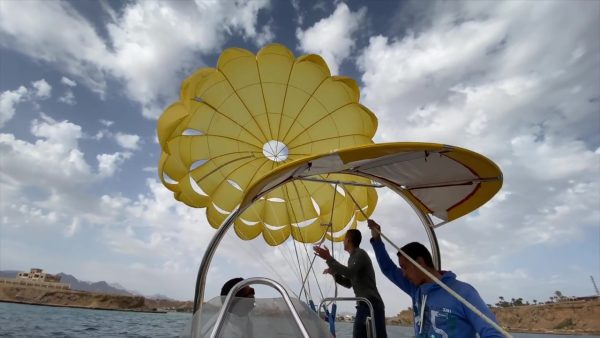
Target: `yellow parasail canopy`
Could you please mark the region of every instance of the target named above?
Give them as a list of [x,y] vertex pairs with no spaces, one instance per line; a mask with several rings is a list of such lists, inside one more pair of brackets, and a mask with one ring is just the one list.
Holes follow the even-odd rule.
[[[216,229],[237,208],[250,187],[273,170],[308,156],[371,143],[377,127],[377,120],[374,114],[358,102],[360,93],[355,81],[347,77],[331,76],[325,61],[319,55],[306,55],[296,58],[284,45],[272,44],[266,46],[255,55],[245,49],[233,48],[225,50],[220,56],[216,68],[201,68],[183,82],[179,100],[168,107],[159,119],[157,130],[162,153],[159,165],[159,175],[164,185],[173,192],[176,199],[192,207],[206,208],[208,222]],[[356,202],[334,185],[315,182],[294,182],[270,191],[259,198],[235,220],[235,231],[240,238],[247,240],[261,235],[269,245],[279,245],[291,235],[295,240],[306,243],[315,243],[324,237],[339,240],[341,231],[356,227],[356,222],[371,214],[376,205],[377,195],[374,188],[369,186],[353,186],[348,188]],[[349,180],[346,174],[326,174],[321,177],[333,180]],[[368,178],[358,177],[351,180],[366,184],[372,182]],[[322,225],[331,223],[330,229]]]

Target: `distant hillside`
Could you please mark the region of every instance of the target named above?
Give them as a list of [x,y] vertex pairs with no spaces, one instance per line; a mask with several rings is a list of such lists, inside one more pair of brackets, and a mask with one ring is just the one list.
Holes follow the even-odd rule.
[[[572,301],[563,301],[555,303],[504,307],[495,307],[491,308],[495,315],[501,326],[512,332],[548,333],[559,334],[585,334],[600,335],[600,299],[595,299]],[[386,320],[388,324],[407,326],[412,326],[413,322],[413,313],[410,308],[402,311],[397,315]]]
[[64,283],[70,284],[72,290],[76,290],[92,292],[111,294],[120,295],[134,295],[134,294],[124,289],[114,287],[110,285],[104,281],[96,282],[92,282],[80,281],[75,277],[71,275],[60,272],[57,276],[61,277],[61,282]]
[[145,304],[145,298],[140,296],[111,295],[81,291],[65,290],[56,290],[44,288],[39,288],[31,286],[0,285],[0,301],[14,302],[18,303],[48,305],[57,306],[78,307],[100,309],[143,311],[157,311]]
[[[104,281],[96,282],[79,281],[76,277],[60,272],[62,273],[55,274],[61,278],[60,282],[70,284],[71,289],[75,290],[92,292],[109,294],[133,296],[134,295],[141,295],[140,293],[128,290],[116,283],[111,285]],[[0,272],[0,278],[15,278],[19,271],[15,270],[4,270]]]
[[117,289],[124,290],[130,293],[131,294],[138,296],[144,296],[143,294],[135,290],[128,289],[120,284],[118,283],[109,283],[110,286],[113,287]]
[[144,296],[148,299],[158,300],[171,301],[176,301],[176,300],[167,296],[160,294],[156,294],[152,295]]

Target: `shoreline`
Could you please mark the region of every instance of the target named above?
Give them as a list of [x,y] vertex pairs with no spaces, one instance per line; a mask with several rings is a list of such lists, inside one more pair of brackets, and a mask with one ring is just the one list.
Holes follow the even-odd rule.
[[169,312],[167,311],[158,311],[160,310],[153,311],[147,310],[125,309],[109,308],[97,307],[93,307],[73,305],[65,305],[57,304],[41,303],[29,302],[8,300],[0,299],[0,303],[8,303],[28,305],[32,305],[52,307],[71,308],[81,309],[110,311],[131,312],[143,313],[164,314]]
[[[533,329],[528,330],[520,328],[502,327],[510,333],[538,334],[551,335],[561,335],[584,336],[600,336],[600,331],[595,331],[573,330],[555,330]],[[395,323],[387,323],[386,326],[395,326],[408,327],[412,328],[412,325],[403,325]],[[338,322],[353,323],[350,321],[335,321]]]
[[[600,330],[598,330],[596,325],[584,324],[583,327],[559,328],[555,327],[539,328],[534,328],[516,327],[507,323],[502,324],[502,319],[500,324],[508,331],[512,333],[539,334],[547,335],[592,336],[600,336]],[[161,314],[172,312],[180,312],[191,313],[186,311],[168,311],[154,306],[144,309],[109,307],[45,303],[31,301],[11,300],[0,297],[0,303],[6,303],[68,308],[80,309],[146,313]],[[570,311],[570,316],[576,315],[574,310],[583,310],[595,318],[596,311],[592,311],[599,309],[600,302],[595,301],[593,308],[580,306],[572,306],[576,304],[555,304],[548,306],[539,306],[556,312],[557,308],[563,308]],[[512,313],[516,310],[524,310],[528,314],[522,313],[521,316],[531,317],[532,321],[537,321],[535,317],[541,317],[539,313],[537,316],[534,310],[523,308],[502,309],[497,312],[502,312],[509,311],[513,320],[506,320],[513,325],[522,322],[517,313]],[[412,327],[412,324],[408,323],[398,316],[387,318],[387,325],[393,326]],[[336,322],[342,322],[351,323],[351,321],[341,320],[336,320]],[[91,294],[86,292],[73,292],[81,294]],[[558,316],[552,320],[559,320]],[[553,317],[558,314],[552,313]]]
[[[509,332],[533,334],[554,335],[566,335],[579,336],[583,335],[600,336],[600,321],[596,318],[600,318],[600,299],[595,298],[583,300],[564,301],[547,304],[527,304],[518,306],[500,307],[490,307],[500,325]],[[414,322],[411,308],[399,312],[396,316],[387,319],[388,325],[411,326]]]
[[572,331],[548,330],[536,330],[538,329],[529,330],[517,329],[519,328],[512,329],[509,327],[505,327],[509,333],[518,333],[533,334],[556,335],[561,335],[584,336],[600,336],[600,332],[592,331],[593,332],[579,331],[580,330]]

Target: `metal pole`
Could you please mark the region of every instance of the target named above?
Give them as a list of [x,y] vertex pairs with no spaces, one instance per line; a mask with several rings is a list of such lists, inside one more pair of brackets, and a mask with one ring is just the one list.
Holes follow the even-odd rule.
[[[202,260],[198,271],[194,301],[193,315],[194,314],[199,311],[201,312],[202,305],[204,298],[204,292],[208,270],[213,256],[220,242],[225,235],[227,231],[242,210],[238,209],[231,213],[222,226],[218,230],[209,243]],[[197,320],[193,320],[192,327],[192,337],[197,337],[197,332],[199,332],[198,326],[201,322],[200,317],[201,313],[199,313]]]
[[223,328],[224,322],[223,320],[230,307],[235,295],[239,290],[248,285],[259,284],[273,287],[275,289],[280,293],[291,312],[295,322],[304,338],[310,338],[310,337],[295,308],[289,295],[283,286],[275,281],[267,278],[262,278],[257,277],[253,278],[249,278],[241,281],[234,285],[228,294],[220,311],[216,322],[210,337],[215,338],[219,337]]
[[[323,299],[319,305],[318,314],[319,318],[321,318],[321,311],[323,304],[327,302],[340,301],[357,301],[366,303],[369,309],[370,313],[370,317],[367,318],[367,321],[374,321],[374,310],[371,302],[367,298],[363,297],[329,297]],[[376,334],[375,325],[371,325],[371,338],[377,338]]]

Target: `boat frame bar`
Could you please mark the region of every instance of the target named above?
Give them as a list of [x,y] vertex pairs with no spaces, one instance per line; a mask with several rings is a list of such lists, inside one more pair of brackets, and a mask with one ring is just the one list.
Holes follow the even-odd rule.
[[[223,328],[225,315],[229,310],[237,292],[247,285],[254,285],[259,284],[269,286],[273,288],[279,292],[283,298],[286,304],[291,312],[295,322],[304,338],[311,338],[301,320],[292,302],[291,298],[283,286],[275,281],[274,280],[262,277],[253,277],[241,281],[234,285],[227,295],[221,308],[211,334],[210,338],[215,338],[219,337]],[[198,331],[194,331],[194,337],[195,333]]]
[[[204,299],[205,288],[209,268],[213,257],[219,244],[235,221],[250,205],[243,208],[238,208],[231,213],[229,215],[217,231],[209,243],[200,264],[197,276],[193,310],[193,314],[201,310]],[[356,176],[362,176],[370,179],[389,188],[404,198],[407,203],[412,207],[421,221],[429,240],[434,266],[437,270],[441,270],[441,260],[438,242],[434,230],[436,226],[433,222],[430,216],[422,211],[416,206],[403,194],[402,190],[396,187],[393,183],[379,177],[369,175],[362,173]],[[266,194],[270,191],[280,186],[291,182],[295,180],[303,179],[303,177],[293,177],[282,182],[276,185],[256,196],[255,200]],[[192,327],[193,338],[197,337],[198,327],[200,320],[194,320]]]
[[367,298],[363,297],[330,297],[328,298],[323,298],[319,305],[318,312],[319,318],[321,318],[321,309],[324,303],[328,302],[337,301],[357,301],[366,303],[368,307],[370,312],[370,316],[366,318],[367,332],[367,338],[377,338],[376,331],[374,323],[374,310],[371,302]]

